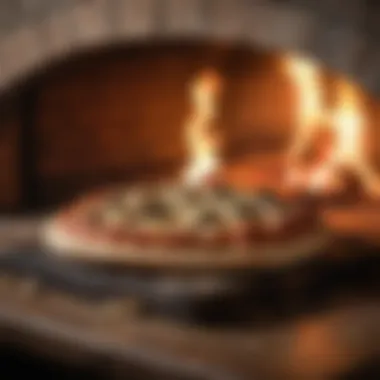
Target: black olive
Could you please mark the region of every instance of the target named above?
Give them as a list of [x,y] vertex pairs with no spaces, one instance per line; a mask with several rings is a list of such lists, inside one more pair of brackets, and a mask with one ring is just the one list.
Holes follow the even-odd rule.
[[117,207],[121,205],[123,201],[124,194],[120,191],[114,191],[107,195],[106,201],[109,206],[113,207]]
[[180,189],[181,192],[180,197],[187,203],[191,205],[193,205],[197,204],[201,202],[204,196],[204,195],[200,189],[187,187],[185,188]]
[[104,220],[103,215],[101,211],[97,209],[90,209],[87,215],[87,220],[90,225],[95,226],[101,226]]
[[238,202],[236,205],[238,211],[237,214],[245,221],[255,221],[259,219],[260,219],[260,213],[257,207],[257,204],[255,204],[247,202]]
[[155,200],[149,200],[144,203],[141,210],[143,214],[149,217],[156,218],[168,218],[171,214],[170,209],[166,203],[159,199]]
[[209,210],[203,210],[199,215],[196,222],[201,227],[217,226],[221,224],[221,218],[217,211]]
[[213,189],[213,194],[219,199],[223,200],[227,200],[234,197],[235,193],[231,187],[227,185],[222,184],[215,186]]
[[272,192],[268,190],[262,190],[255,195],[255,197],[258,201],[262,201],[275,205],[279,205],[282,203],[280,199]]

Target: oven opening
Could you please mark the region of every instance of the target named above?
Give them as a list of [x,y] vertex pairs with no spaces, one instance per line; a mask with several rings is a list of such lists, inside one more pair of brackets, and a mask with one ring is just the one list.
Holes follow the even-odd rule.
[[[346,226],[349,220],[368,219],[368,208],[380,195],[376,121],[377,101],[348,78],[330,71],[319,62],[290,52],[268,51],[239,44],[173,41],[110,47],[78,53],[49,64],[37,73],[21,81],[18,86],[3,96],[2,158],[6,168],[1,176],[2,188],[0,202],[4,209],[38,212],[50,210],[87,191],[117,183],[132,183],[143,180],[170,177],[184,183],[199,183],[218,176],[240,188],[266,187],[339,200],[350,200],[350,206],[326,211],[326,215]],[[377,217],[371,214],[371,226]],[[346,211],[355,215],[347,218]]]

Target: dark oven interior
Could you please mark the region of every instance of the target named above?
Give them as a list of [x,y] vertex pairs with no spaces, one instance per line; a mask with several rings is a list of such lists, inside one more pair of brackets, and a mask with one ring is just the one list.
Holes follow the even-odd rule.
[[276,54],[258,51],[243,45],[188,42],[146,43],[128,47],[120,46],[78,54],[59,62],[51,64],[40,73],[27,80],[11,100],[4,116],[3,139],[7,152],[2,153],[10,171],[3,174],[3,205],[35,207],[57,204],[92,186],[103,185],[111,181],[135,180],[161,170],[178,170],[185,160],[184,121],[189,110],[188,83],[196,73],[206,67],[214,67],[222,73],[227,89],[219,117],[222,130],[227,135],[228,147],[233,155],[239,153],[241,147],[247,151],[260,148],[265,145],[269,147],[284,144],[291,130],[294,106],[291,87],[279,68],[279,61]]
[[[225,89],[218,117],[218,127],[222,132],[226,141],[223,157],[226,167],[235,162],[248,162],[249,158],[272,153],[285,153],[295,135],[300,104],[294,81],[283,70],[284,52],[270,51],[241,44],[172,41],[109,47],[82,52],[51,63],[21,82],[18,87],[6,92],[2,99],[1,161],[4,169],[1,174],[0,206],[5,210],[36,210],[61,204],[81,192],[113,182],[126,182],[158,175],[175,175],[185,163],[187,151],[184,135],[184,124],[189,111],[189,82],[201,70],[210,67],[218,71],[223,78]],[[363,104],[365,138],[372,142],[367,148],[370,164],[376,168],[378,162],[377,131],[377,99],[358,88],[357,92]],[[334,104],[337,82],[351,80],[331,71],[316,62],[321,74],[324,102]],[[232,177],[240,181],[242,175],[233,164]],[[254,171],[245,170],[246,177],[254,177]]]

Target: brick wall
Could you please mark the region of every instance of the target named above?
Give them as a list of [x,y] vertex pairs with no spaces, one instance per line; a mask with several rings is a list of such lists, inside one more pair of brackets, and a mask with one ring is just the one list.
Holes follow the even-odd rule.
[[197,0],[1,0],[0,8],[0,89],[10,85],[22,75],[44,64],[51,58],[62,56],[69,50],[77,50],[90,46],[107,44],[111,42],[169,38],[200,37],[245,41],[271,48],[290,49],[303,51],[320,59],[329,67],[346,73],[354,77],[372,91],[380,92],[380,71],[378,67],[380,56],[378,51],[379,15],[377,1],[344,0]]

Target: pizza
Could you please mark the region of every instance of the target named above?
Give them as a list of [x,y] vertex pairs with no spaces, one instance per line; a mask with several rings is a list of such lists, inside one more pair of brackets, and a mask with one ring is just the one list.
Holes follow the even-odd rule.
[[109,189],[82,196],[60,210],[47,220],[42,234],[43,242],[54,253],[67,257],[93,260],[125,262],[138,264],[171,265],[190,265],[209,264],[218,266],[254,263],[283,262],[306,251],[312,251],[319,247],[323,239],[317,213],[312,205],[303,200],[284,198],[271,191],[242,191],[223,185],[196,187],[190,187],[174,183],[157,183]]

